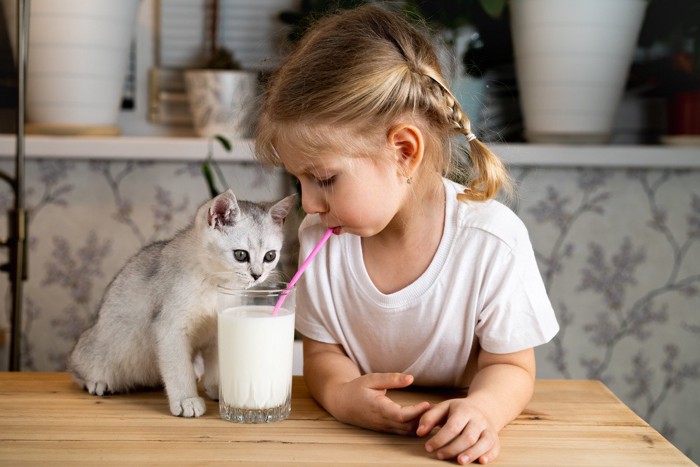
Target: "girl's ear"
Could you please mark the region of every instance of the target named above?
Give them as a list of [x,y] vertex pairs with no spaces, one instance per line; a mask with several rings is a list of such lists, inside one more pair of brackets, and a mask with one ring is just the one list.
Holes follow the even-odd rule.
[[422,132],[416,126],[410,125],[402,124],[392,127],[389,131],[387,137],[387,142],[389,146],[394,152],[401,176],[408,178],[412,177],[422,161],[424,154],[424,142]]

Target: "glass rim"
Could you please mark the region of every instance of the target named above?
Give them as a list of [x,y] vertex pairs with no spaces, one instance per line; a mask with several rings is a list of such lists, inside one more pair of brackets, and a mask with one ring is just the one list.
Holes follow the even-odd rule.
[[228,294],[245,294],[261,296],[263,295],[274,294],[290,293],[295,290],[295,286],[289,287],[289,282],[278,281],[276,282],[272,282],[260,284],[249,288],[235,287],[231,287],[224,285],[217,285],[217,291]]

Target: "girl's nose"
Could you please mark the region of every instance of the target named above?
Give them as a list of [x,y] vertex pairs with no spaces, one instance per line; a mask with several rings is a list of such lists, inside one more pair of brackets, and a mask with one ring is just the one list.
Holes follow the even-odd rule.
[[308,186],[308,184],[302,184],[302,207],[307,214],[313,214],[322,213],[327,211],[327,204],[324,195],[318,190]]

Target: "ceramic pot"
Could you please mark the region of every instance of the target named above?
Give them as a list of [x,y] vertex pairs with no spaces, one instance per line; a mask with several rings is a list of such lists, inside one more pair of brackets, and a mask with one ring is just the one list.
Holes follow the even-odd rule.
[[524,120],[525,138],[532,142],[555,143],[605,143],[610,139],[614,120],[622,95],[648,0],[510,0],[511,24],[518,82]]
[[255,117],[255,105],[257,97],[258,81],[256,73],[245,71],[206,70],[187,70],[185,74],[186,88],[195,130],[198,135],[208,137],[220,134],[233,139],[251,138]]
[[[30,5],[30,19],[27,73],[27,121],[31,123],[54,125],[93,126],[115,125],[120,107],[130,48],[139,0],[31,0]],[[7,19],[14,22],[16,8],[13,0],[3,0]],[[16,26],[10,25],[12,33],[16,30]]]

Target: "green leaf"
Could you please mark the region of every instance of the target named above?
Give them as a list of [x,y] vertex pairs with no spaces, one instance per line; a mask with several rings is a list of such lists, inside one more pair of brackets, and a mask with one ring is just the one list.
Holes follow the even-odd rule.
[[227,182],[222,171],[221,170],[217,162],[213,159],[211,159],[211,165],[212,165],[220,183],[223,185],[225,189],[229,187],[230,187]]
[[210,165],[208,159],[202,163],[201,169],[208,187],[210,194],[212,198],[218,195],[220,191],[216,187],[214,179]]
[[222,135],[218,134],[213,137],[217,140],[218,140],[227,152],[231,152],[232,148],[232,145],[229,139]]
[[499,18],[504,10],[506,4],[506,0],[479,0],[481,6],[486,13],[493,18]]

